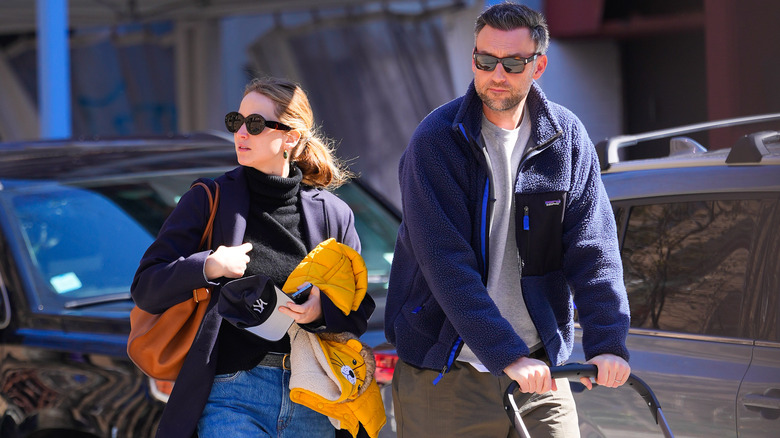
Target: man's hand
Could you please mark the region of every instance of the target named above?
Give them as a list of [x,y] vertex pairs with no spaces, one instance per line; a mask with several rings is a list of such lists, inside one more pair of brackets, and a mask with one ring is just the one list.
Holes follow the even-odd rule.
[[243,276],[250,259],[247,253],[252,249],[252,243],[244,243],[243,245],[230,247],[224,246],[220,246],[212,253],[206,259],[204,270],[206,278],[210,280],[222,277],[231,278],[239,278]]
[[504,371],[510,378],[518,383],[521,392],[528,393],[544,393],[553,390],[557,390],[557,386],[554,380],[551,379],[550,369],[545,362],[527,357],[522,357],[505,368]]
[[[595,380],[598,385],[614,388],[618,387],[624,384],[631,373],[631,369],[628,363],[622,358],[618,356],[610,354],[602,354],[594,357],[585,363],[596,365],[598,369],[597,379]],[[579,381],[590,390],[592,386],[590,378],[582,377]]]

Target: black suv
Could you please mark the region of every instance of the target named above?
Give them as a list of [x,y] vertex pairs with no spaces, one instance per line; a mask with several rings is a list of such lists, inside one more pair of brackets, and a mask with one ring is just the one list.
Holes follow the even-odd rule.
[[[153,437],[171,384],[147,378],[127,359],[126,350],[131,302],[129,288],[141,256],[180,197],[197,177],[214,177],[237,166],[232,139],[207,133],[180,137],[83,141],[51,141],[0,145],[0,341],[0,437]],[[363,340],[371,346],[384,341],[382,321],[387,280],[399,219],[398,214],[357,180],[338,189],[336,193],[353,208],[369,276],[369,292],[378,304]]]
[[[780,114],[765,116],[728,120],[610,139],[597,145],[602,163],[602,177],[614,209],[631,312],[631,327],[628,341],[632,370],[653,388],[673,432],[679,437],[735,437],[744,438],[778,436],[780,429],[780,132]],[[576,394],[583,438],[659,436],[658,428],[651,420],[641,399],[627,389],[611,390],[597,388],[590,393]],[[710,138],[717,138],[715,128],[741,129],[756,121],[775,130],[748,132],[729,148],[708,151],[697,141],[683,134],[709,132]],[[624,161],[621,155],[645,140],[668,149],[668,157]],[[572,361],[583,361],[578,339]]]

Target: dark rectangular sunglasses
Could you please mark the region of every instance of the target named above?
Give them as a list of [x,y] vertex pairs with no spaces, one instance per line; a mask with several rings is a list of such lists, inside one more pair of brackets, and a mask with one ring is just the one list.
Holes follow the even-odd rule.
[[288,131],[293,129],[292,128],[279,122],[266,120],[260,115],[256,114],[252,114],[246,117],[237,112],[230,112],[225,117],[225,124],[228,131],[235,134],[245,122],[246,124],[248,133],[254,135],[260,134],[266,127],[273,129]]
[[493,71],[499,62],[501,63],[505,71],[508,73],[518,74],[523,72],[526,64],[535,60],[542,53],[536,53],[527,58],[519,57],[512,57],[500,58],[490,55],[477,53],[475,48],[473,54],[473,58],[477,69],[485,71]]

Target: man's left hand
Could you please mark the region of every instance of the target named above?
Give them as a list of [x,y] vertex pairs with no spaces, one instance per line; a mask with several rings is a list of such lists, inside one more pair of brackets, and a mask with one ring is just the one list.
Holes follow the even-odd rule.
[[[624,384],[631,373],[631,369],[628,363],[622,358],[618,356],[610,354],[602,354],[594,357],[585,363],[596,365],[598,369],[597,377],[594,381],[599,385],[614,388],[618,387]],[[583,376],[579,381],[590,390],[592,387],[591,379]]]

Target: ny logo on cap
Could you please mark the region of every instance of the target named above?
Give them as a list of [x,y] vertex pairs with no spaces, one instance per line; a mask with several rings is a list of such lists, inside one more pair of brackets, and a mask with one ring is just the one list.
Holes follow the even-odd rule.
[[252,307],[252,309],[262,315],[263,312],[265,307],[268,303],[264,301],[260,298],[258,298],[254,303]]

